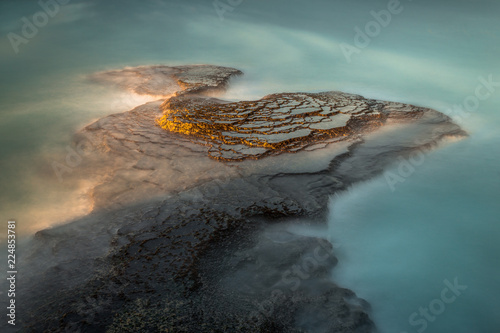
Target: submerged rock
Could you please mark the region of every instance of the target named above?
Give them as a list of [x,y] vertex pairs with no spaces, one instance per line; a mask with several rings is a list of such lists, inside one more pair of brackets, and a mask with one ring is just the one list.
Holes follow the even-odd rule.
[[[290,233],[283,225],[299,217],[317,223],[323,221],[329,196],[355,183],[379,174],[399,157],[409,156],[413,151],[433,147],[446,136],[460,136],[465,134],[450,118],[434,110],[397,103],[378,101],[340,92],[281,94],[270,95],[254,102],[230,102],[203,95],[209,90],[222,89],[238,70],[212,66],[154,66],[107,73],[114,81],[148,94],[177,95],[168,100],[149,103],[130,111],[105,117],[88,126],[78,134],[99,149],[80,166],[90,174],[100,175],[100,184],[93,189],[94,212],[78,221],[37,234],[22,262],[27,276],[20,297],[26,305],[19,318],[28,331],[154,332],[164,330],[179,332],[211,332],[230,331],[253,332],[369,332],[374,328],[369,316],[369,307],[352,292],[336,285],[328,277],[336,262],[334,249],[325,240]],[[302,268],[301,275],[287,274],[297,266]],[[186,84],[171,85],[173,75]]]

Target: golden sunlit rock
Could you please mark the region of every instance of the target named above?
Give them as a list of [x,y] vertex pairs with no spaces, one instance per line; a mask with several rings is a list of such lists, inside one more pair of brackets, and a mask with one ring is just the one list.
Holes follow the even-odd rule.
[[162,106],[164,114],[157,122],[163,129],[189,136],[190,140],[196,143],[210,146],[209,157],[221,160],[241,160],[249,158],[258,158],[286,152],[295,152],[319,142],[344,140],[352,137],[364,130],[372,129],[381,126],[388,115],[385,109],[386,103],[366,99],[360,96],[338,92],[324,92],[322,93],[286,93],[269,95],[260,100],[229,103],[213,98],[206,98],[189,94],[181,94],[166,101]]

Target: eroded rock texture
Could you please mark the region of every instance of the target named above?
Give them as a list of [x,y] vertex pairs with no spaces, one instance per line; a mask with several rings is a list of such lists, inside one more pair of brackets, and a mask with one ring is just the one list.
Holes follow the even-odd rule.
[[141,95],[166,96],[174,95],[178,92],[219,92],[225,88],[229,77],[242,74],[239,70],[227,67],[208,65],[172,66],[166,66],[159,65],[155,66],[150,66],[128,67],[124,69],[101,72],[92,75],[91,79],[98,81],[102,81],[114,84],[120,87]]
[[207,99],[185,95],[168,100],[162,107],[164,115],[158,122],[161,127],[169,131],[181,133],[191,137],[194,142],[211,145],[208,153],[210,157],[227,161],[251,158],[259,158],[275,154],[297,151],[318,142],[332,142],[351,138],[365,127],[378,127],[386,117],[382,112],[383,104],[370,101],[358,96],[333,92],[316,94],[296,93],[269,95],[260,100],[229,103],[214,99]]
[[[137,92],[177,94],[173,99],[145,104],[133,110],[101,119],[82,130],[76,140],[84,138],[94,150],[80,167],[100,181],[93,191],[94,213],[64,226],[39,232],[22,260],[25,277],[19,298],[25,304],[19,317],[27,331],[76,332],[371,332],[374,328],[369,316],[369,306],[352,292],[338,286],[328,278],[336,262],[335,251],[331,244],[319,238],[302,236],[287,229],[288,224],[321,223],[324,219],[329,196],[380,173],[400,157],[407,157],[417,150],[429,149],[448,136],[461,136],[466,134],[446,116],[434,110],[397,103],[378,101],[339,92],[282,94],[270,95],[253,102],[229,102],[203,95],[207,84],[216,89],[222,88],[238,70],[209,66],[128,69],[110,75],[127,86],[136,85]],[[186,83],[188,92],[176,91],[182,84],[171,89],[172,74]]]
[[208,146],[208,153],[211,158],[228,161],[237,161],[251,158],[255,159],[277,154],[295,152],[313,146],[317,143],[328,143],[354,139],[358,135],[381,126],[390,118],[419,118],[428,110],[399,103],[391,103],[363,98],[362,96],[333,91],[320,93],[291,93],[270,95],[256,101],[228,102],[222,100],[185,94],[169,99],[162,106],[163,116],[156,122],[167,131],[183,134],[193,142]]

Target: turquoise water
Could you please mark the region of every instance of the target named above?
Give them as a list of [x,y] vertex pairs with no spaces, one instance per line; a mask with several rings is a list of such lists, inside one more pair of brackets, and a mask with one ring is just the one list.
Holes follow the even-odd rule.
[[424,162],[392,192],[384,175],[331,199],[330,235],[339,245],[340,264],[333,273],[334,278],[368,300],[373,305],[373,317],[382,332],[418,331],[424,324],[410,326],[408,316],[440,297],[445,278],[452,282],[455,277],[468,288],[427,326],[425,332],[493,332],[500,322],[494,318],[499,309],[495,279],[498,275],[499,231],[499,137],[498,133],[500,96],[497,88],[463,117],[452,108],[474,94],[481,77],[500,81],[499,53],[500,5],[499,1],[401,1],[402,10],[348,62],[342,52],[341,43],[355,45],[355,26],[363,28],[374,19],[370,12],[388,9],[388,1],[243,1],[219,17],[211,1],[70,1],[15,53],[7,37],[9,32],[21,33],[23,17],[30,18],[41,9],[36,1],[0,1],[0,81],[0,208],[3,220],[15,217],[25,235],[86,213],[85,184],[59,183],[50,163],[63,159],[73,133],[86,124],[107,114],[127,110],[143,101],[110,88],[99,86],[88,81],[85,76],[97,71],[138,65],[210,63],[235,67],[245,71],[245,76],[236,80],[227,95],[235,99],[259,98],[269,92],[341,90],[371,97],[428,106],[450,114],[470,133],[470,138],[457,142],[450,142],[427,154]]
[[[498,262],[500,226],[499,221],[498,190],[500,182],[500,173],[498,167],[498,141],[492,143],[490,138],[486,141],[473,137],[432,152],[414,174],[392,192],[384,176],[358,185],[331,200],[329,230],[333,241],[338,245],[339,266],[333,272],[334,279],[343,285],[356,291],[359,296],[369,300],[373,308],[373,316],[381,332],[468,332],[497,332],[500,322],[497,315],[500,310],[498,279],[500,272]],[[436,299],[440,300],[442,290],[448,286],[442,281],[447,280],[453,283],[456,277],[459,285],[467,286],[455,300],[441,309],[438,301],[433,304],[436,315],[429,312],[434,321],[428,320],[420,314],[420,308],[427,308]],[[415,320],[425,320],[427,324],[419,323],[410,324],[410,316],[416,312]]]

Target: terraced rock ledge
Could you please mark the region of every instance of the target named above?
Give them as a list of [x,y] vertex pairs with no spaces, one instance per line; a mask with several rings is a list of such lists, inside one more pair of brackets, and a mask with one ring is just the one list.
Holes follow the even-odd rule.
[[75,144],[88,149],[79,177],[94,177],[96,184],[91,193],[94,210],[87,216],[63,226],[38,232],[21,261],[26,275],[19,298],[25,304],[19,317],[26,332],[370,332],[375,331],[368,303],[330,280],[330,272],[336,264],[335,245],[322,238],[299,235],[294,226],[325,225],[328,197],[346,189],[352,184],[379,175],[398,160],[432,148],[445,138],[467,135],[448,117],[431,109],[398,103],[380,101],[340,92],[272,94],[255,101],[229,101],[221,99],[231,77],[243,74],[236,69],[206,65],[172,67],[162,66],[139,67],[96,74],[92,79],[114,83],[135,93],[159,96],[160,100],[142,105],[130,111],[105,117],[88,126],[75,136]]

